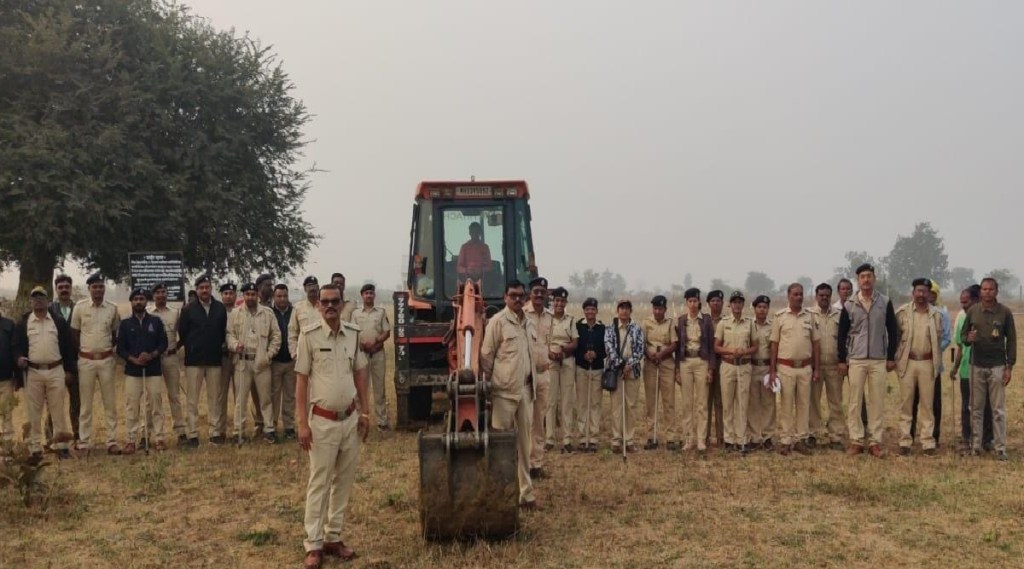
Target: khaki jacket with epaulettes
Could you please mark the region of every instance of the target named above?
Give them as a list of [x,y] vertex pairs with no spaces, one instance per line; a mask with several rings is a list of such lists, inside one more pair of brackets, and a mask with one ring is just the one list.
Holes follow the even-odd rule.
[[[896,318],[900,333],[900,340],[896,355],[897,367],[897,373],[902,376],[907,370],[911,348],[910,344],[915,332],[914,328],[914,303],[906,303],[896,311]],[[930,325],[927,331],[929,343],[931,349],[933,368],[937,372],[939,368],[941,356],[939,340],[939,332],[942,328],[940,312],[933,306],[929,304],[928,313]]]
[[229,314],[226,338],[227,347],[236,366],[243,362],[241,355],[236,352],[236,348],[240,343],[244,348],[244,354],[252,353],[256,357],[253,361],[255,371],[263,371],[269,367],[271,359],[278,353],[282,341],[278,324],[272,309],[258,304],[255,314],[250,313],[248,307],[244,306],[238,307]]
[[506,308],[489,320],[486,326],[481,351],[481,369],[488,377],[492,385],[493,395],[517,402],[521,399],[524,384],[531,375],[535,373],[533,347],[539,343],[535,327],[532,321],[524,315],[521,319]]

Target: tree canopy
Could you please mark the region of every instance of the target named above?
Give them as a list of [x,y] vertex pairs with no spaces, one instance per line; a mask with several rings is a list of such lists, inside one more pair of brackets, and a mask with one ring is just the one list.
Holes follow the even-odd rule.
[[310,118],[303,104],[291,95],[293,86],[272,51],[247,36],[218,31],[180,6],[156,0],[7,0],[0,9],[0,44],[5,46],[0,63],[0,233],[0,259],[20,266],[20,296],[33,284],[50,285],[54,267],[66,258],[116,279],[126,276],[129,251],[182,250],[188,270],[250,274],[263,270],[290,274],[303,263],[317,237],[300,213],[307,186],[307,171],[295,168],[303,145],[302,128]]

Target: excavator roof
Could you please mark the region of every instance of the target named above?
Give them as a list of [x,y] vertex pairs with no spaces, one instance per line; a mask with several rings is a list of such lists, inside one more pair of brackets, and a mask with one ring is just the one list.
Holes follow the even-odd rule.
[[506,199],[529,198],[529,190],[526,182],[522,180],[495,180],[493,181],[424,181],[419,184],[416,191],[416,198],[423,199],[493,199],[497,198]]

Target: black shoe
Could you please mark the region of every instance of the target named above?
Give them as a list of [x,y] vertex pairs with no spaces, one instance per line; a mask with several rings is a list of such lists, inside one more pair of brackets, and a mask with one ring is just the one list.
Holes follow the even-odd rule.
[[199,447],[199,439],[197,438],[189,438],[188,441],[188,446],[191,448],[195,449]]
[[268,432],[263,435],[264,440],[268,443],[271,444],[276,444],[277,440],[276,436],[274,432]]
[[644,447],[644,450],[654,450],[658,448],[660,444],[652,439],[648,439]]
[[574,449],[573,445],[570,443],[563,446],[562,451],[561,449],[562,454],[572,454],[574,453]]
[[592,444],[587,445],[587,452],[593,454],[597,453],[598,451],[598,445],[595,443],[590,443]]
[[991,452],[994,451],[994,446],[993,442],[989,441],[990,442],[985,442],[983,445],[983,450],[987,452]]
[[771,451],[775,448],[774,447],[772,440],[770,438],[765,440],[762,444],[762,448],[767,451]]
[[295,430],[293,429],[286,429],[284,432],[284,438],[290,440],[292,440],[297,439],[297,435]]
[[220,445],[225,443],[225,438],[221,435],[216,435],[218,436],[214,436],[210,437],[209,442],[212,444],[216,445]]
[[727,452],[732,452],[736,450],[736,445],[735,445],[731,443],[725,443],[723,447],[724,451]]
[[177,441],[178,445],[183,446],[187,444],[188,444],[188,439],[185,434],[179,434],[177,438]]
[[666,446],[666,450],[672,452],[677,452],[680,450],[680,446],[678,442],[669,442]]
[[57,452],[58,459],[61,460],[71,459],[72,457],[68,449],[64,448],[65,449],[59,449]]
[[817,441],[815,437],[811,436],[806,439],[806,446],[812,449],[816,448],[817,444]]
[[807,445],[805,441],[799,441],[792,446],[792,450],[793,450],[803,455],[811,455],[811,449]]
[[1009,460],[1007,452],[1004,449],[1003,451],[999,451],[997,454],[997,459],[998,461],[1005,462]]
[[555,445],[551,443],[547,443],[544,445],[544,449],[545,451],[549,451],[553,450],[554,446]]
[[899,449],[899,455],[904,457],[909,456],[910,456],[911,452],[911,448],[909,447],[901,446]]
[[742,445],[737,445],[737,449],[740,454],[744,456],[748,454],[749,450],[747,445],[745,444],[740,444]]
[[531,479],[540,479],[547,478],[542,468],[530,468],[529,472]]
[[30,458],[30,464],[37,465],[42,462],[43,458],[43,452],[37,451],[31,453]]
[[378,431],[383,432],[389,431],[390,429],[389,425],[387,424],[383,424],[377,426]]
[[835,441],[837,442],[832,442],[828,447],[832,450],[840,451],[844,451],[845,447],[843,443],[841,442]]

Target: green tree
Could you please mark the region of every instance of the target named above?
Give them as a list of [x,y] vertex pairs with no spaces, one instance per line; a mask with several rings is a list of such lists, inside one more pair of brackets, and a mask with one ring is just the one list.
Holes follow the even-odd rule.
[[887,282],[899,291],[909,290],[911,282],[916,278],[923,277],[929,278],[944,284],[949,280],[948,259],[944,247],[944,240],[928,222],[921,222],[916,225],[913,233],[909,236],[898,236],[891,253],[882,261],[886,268]]
[[845,260],[844,265],[836,267],[834,270],[833,282],[837,282],[842,278],[847,278],[855,282],[856,280],[856,268],[865,263],[868,263],[877,268],[878,263],[876,259],[864,251],[855,251],[851,250],[846,252],[844,256]]
[[985,276],[996,280],[999,286],[999,290],[1004,294],[1004,298],[1009,298],[1017,295],[1019,291],[1020,281],[1018,277],[1009,269],[1005,268],[998,268],[988,272]]
[[291,96],[292,84],[269,49],[250,38],[217,31],[179,5],[156,0],[6,0],[0,7],[0,140],[0,257],[20,266],[19,296],[36,284],[50,284],[55,266],[66,258],[116,279],[126,276],[129,250],[182,250],[188,270],[248,274],[267,269],[290,275],[304,260],[317,238],[300,214],[309,172],[294,168],[303,144],[301,128],[310,119],[302,103]]
[[702,291],[702,303],[707,294],[707,293],[713,290],[720,290],[724,293],[726,302],[728,302],[728,297],[734,289],[730,284],[723,279],[719,278],[715,278],[711,280],[708,290]]
[[750,295],[769,294],[775,291],[775,281],[769,277],[766,273],[754,271],[749,271],[745,281],[745,294]]
[[956,295],[976,282],[973,269],[962,267],[955,267],[950,270],[950,276],[949,280]]

